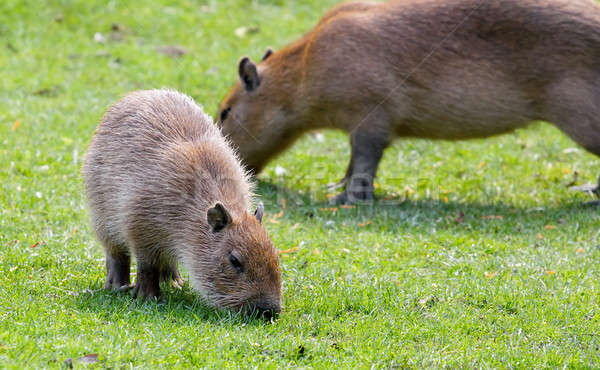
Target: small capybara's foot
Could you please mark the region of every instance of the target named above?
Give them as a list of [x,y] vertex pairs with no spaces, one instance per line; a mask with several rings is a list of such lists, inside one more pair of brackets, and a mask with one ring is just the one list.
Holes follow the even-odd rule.
[[107,275],[105,285],[105,289],[109,290],[113,290],[118,289],[124,286],[130,286],[130,257],[126,255],[114,256],[107,253],[106,261],[106,265]]
[[154,268],[138,264],[138,272],[136,282],[134,286],[132,291],[132,295],[134,298],[151,299],[157,299],[160,295],[160,287],[159,282],[160,274],[158,270]]
[[133,298],[150,299],[158,299],[160,296],[160,289],[153,287],[149,285],[145,284],[136,283],[133,288],[132,293]]

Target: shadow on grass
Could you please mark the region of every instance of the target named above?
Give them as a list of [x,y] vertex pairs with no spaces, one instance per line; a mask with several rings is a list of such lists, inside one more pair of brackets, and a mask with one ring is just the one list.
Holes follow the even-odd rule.
[[245,315],[232,311],[212,308],[205,303],[198,293],[192,290],[187,283],[182,289],[173,288],[161,283],[162,296],[157,300],[150,300],[134,299],[128,291],[121,292],[115,291],[109,291],[102,288],[102,283],[98,283],[82,292],[74,295],[70,298],[73,307],[77,307],[83,312],[93,312],[103,317],[107,320],[113,320],[123,317],[137,316],[149,322],[161,322],[166,320],[171,323],[188,324],[209,323],[213,325],[226,327],[243,325],[262,326],[270,322],[251,315]]
[[388,228],[390,232],[400,229],[409,229],[415,232],[429,232],[432,225],[439,229],[453,230],[464,233],[466,229],[473,232],[489,231],[492,222],[497,225],[496,229],[500,234],[526,231],[530,227],[538,231],[540,223],[578,228],[582,222],[596,223],[600,212],[600,207],[593,202],[586,204],[578,200],[557,204],[545,205],[541,204],[537,207],[521,207],[500,202],[496,203],[462,202],[447,201],[432,199],[391,199],[387,194],[377,197],[374,202],[349,206],[334,205],[324,200],[315,200],[311,195],[295,191],[264,181],[259,181],[257,190],[261,195],[268,214],[272,214],[282,210],[285,202],[285,215],[291,222],[310,223],[325,223],[329,221],[343,221],[347,224],[356,224],[370,220]]

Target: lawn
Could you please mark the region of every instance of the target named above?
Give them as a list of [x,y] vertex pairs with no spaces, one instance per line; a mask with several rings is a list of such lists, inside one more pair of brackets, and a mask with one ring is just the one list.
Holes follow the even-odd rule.
[[326,185],[342,178],[349,155],[347,136],[328,131],[307,135],[290,150],[272,162],[258,178],[258,192],[266,207],[265,225],[281,253],[285,305],[279,320],[266,322],[208,308],[190,288],[166,290],[161,302],[137,302],[127,295],[102,290],[105,273],[103,251],[90,230],[79,171],[86,146],[105,109],[129,90],[170,87],[192,95],[210,115],[236,78],[237,62],[244,54],[259,60],[267,46],[279,48],[308,30],[336,0],[206,0],[137,2],[133,1],[3,0],[0,8],[0,368],[90,366],[121,368],[191,367],[487,367],[600,367],[600,210],[582,205],[593,197],[570,190],[574,170],[579,172],[578,184],[593,183],[600,173],[600,160],[582,150],[555,128],[543,122],[502,137],[456,143],[401,139],[385,153],[377,182],[377,203],[347,208],[329,206]]

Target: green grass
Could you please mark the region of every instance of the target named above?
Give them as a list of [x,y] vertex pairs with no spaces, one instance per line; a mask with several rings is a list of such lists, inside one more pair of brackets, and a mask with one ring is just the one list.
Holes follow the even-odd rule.
[[[78,367],[86,354],[98,354],[97,366],[106,367],[341,367],[600,367],[600,212],[579,206],[591,197],[568,190],[574,169],[580,172],[580,183],[593,182],[600,173],[600,160],[582,150],[571,151],[576,145],[552,126],[542,124],[497,138],[457,143],[401,140],[386,152],[378,178],[378,202],[371,206],[329,209],[325,185],[342,177],[349,154],[346,135],[333,132],[307,136],[269,166],[259,178],[258,192],[267,206],[266,226],[279,249],[297,249],[281,256],[284,282],[284,310],[279,320],[270,324],[207,308],[188,286],[182,291],[166,290],[162,302],[136,302],[126,295],[103,292],[104,266],[102,250],[90,231],[79,172],[85,148],[104,110],[129,90],[172,87],[193,96],[211,115],[236,77],[236,63],[243,54],[259,59],[267,46],[279,48],[309,29],[335,0],[219,0],[139,3],[131,1],[3,1],[0,9],[0,368],[61,367],[68,358]],[[180,45],[189,53],[176,59],[157,53],[158,46]],[[241,26],[259,27],[259,32],[240,38],[233,32]],[[125,29],[114,36],[110,35],[113,22]],[[106,44],[93,41],[96,31],[105,36]],[[277,177],[277,164],[288,171]]]

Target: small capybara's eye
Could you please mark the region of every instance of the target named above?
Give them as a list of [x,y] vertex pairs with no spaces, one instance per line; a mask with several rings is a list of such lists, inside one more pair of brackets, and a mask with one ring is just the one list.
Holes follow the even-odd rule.
[[239,273],[243,272],[243,265],[239,259],[231,253],[229,255],[229,260],[231,264],[238,272]]
[[220,116],[220,122],[224,122],[227,118],[231,110],[231,107],[230,107],[221,111]]

